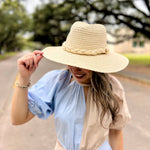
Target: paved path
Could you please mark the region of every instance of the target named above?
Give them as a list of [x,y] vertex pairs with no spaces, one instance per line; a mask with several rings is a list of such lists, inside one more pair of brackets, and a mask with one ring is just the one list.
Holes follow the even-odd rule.
[[12,90],[12,84],[16,75],[16,63],[12,63],[15,62],[17,59],[17,57],[13,57],[9,59],[8,59],[5,61],[0,61],[0,85],[1,83],[0,90],[0,107],[1,105],[0,109],[1,107],[0,112],[1,115],[2,111],[2,106],[4,106],[6,102],[6,100],[7,102],[9,98],[10,99],[8,92],[9,94]]
[[17,69],[17,64],[16,66],[17,59],[23,55],[27,54],[29,52],[25,51],[23,53],[19,53],[17,56],[11,57],[8,59],[0,61],[0,85],[1,83],[0,90],[0,117],[3,113],[4,107],[6,106],[8,101],[9,101],[12,91],[12,87],[14,82],[15,77],[16,79]]
[[[41,120],[35,117],[35,118],[26,124],[19,126],[12,126],[10,119],[10,110],[11,94],[7,100],[7,104],[5,108],[5,112],[0,117],[0,150],[42,150],[40,149],[47,150],[53,150],[55,144],[56,136],[55,132],[53,116],[52,116],[47,120]],[[129,123],[124,129],[124,140],[125,150],[149,150],[150,146],[150,141],[149,143],[150,135],[150,110],[149,112],[150,104],[149,100],[150,94],[150,86],[148,86],[127,80],[121,77],[120,79],[124,87],[125,87],[128,106],[132,116],[132,120]],[[44,73],[51,69],[62,68],[63,66],[51,62],[51,66],[48,60],[43,59],[40,64],[38,69],[32,78],[32,83],[36,82],[37,79],[41,77]]]
[[139,83],[129,80],[124,79],[120,79],[125,89],[128,106],[131,114],[132,115],[132,119],[126,127],[125,126],[124,133],[124,141],[125,149],[123,150],[149,150],[150,148],[150,86],[149,86]]

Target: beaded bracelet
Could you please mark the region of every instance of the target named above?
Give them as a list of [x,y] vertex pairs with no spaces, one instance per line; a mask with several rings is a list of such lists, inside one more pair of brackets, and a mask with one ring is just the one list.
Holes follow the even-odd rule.
[[21,88],[26,89],[31,85],[31,82],[30,82],[26,85],[27,86],[21,85],[17,82],[15,83],[16,87],[17,87]]

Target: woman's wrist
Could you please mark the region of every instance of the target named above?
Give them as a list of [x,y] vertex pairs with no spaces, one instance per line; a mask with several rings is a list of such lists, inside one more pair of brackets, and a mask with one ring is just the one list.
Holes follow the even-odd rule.
[[20,74],[16,83],[18,83],[20,85],[25,86],[29,86],[30,82],[30,78],[27,78],[21,77]]
[[30,82],[26,85],[21,84],[18,82],[16,82],[16,87],[23,88],[24,89],[28,89],[28,87],[32,84]]

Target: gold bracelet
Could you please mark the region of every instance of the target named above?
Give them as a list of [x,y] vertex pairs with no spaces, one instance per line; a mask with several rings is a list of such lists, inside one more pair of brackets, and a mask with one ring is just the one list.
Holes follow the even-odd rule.
[[30,82],[26,85],[27,86],[21,85],[17,82],[15,83],[16,87],[17,87],[21,88],[26,89],[31,85],[31,82]]

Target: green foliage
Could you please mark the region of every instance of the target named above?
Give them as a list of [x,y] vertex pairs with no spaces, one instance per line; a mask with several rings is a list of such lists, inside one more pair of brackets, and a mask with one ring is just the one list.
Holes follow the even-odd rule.
[[6,51],[18,50],[22,47],[21,40],[23,40],[19,38],[18,33],[22,33],[31,28],[30,23],[31,25],[30,20],[26,14],[24,7],[21,5],[19,1],[15,0],[6,0],[2,2],[0,6],[0,18],[4,18],[0,20],[0,50],[2,49]]
[[129,59],[130,63],[130,65],[150,65],[150,54],[124,54],[124,56],[125,56]]
[[18,53],[16,52],[6,52],[5,55],[0,55],[0,60],[3,60],[12,56],[14,56]]
[[[59,1],[60,0],[49,0],[49,3],[44,5],[40,8],[36,9],[35,13],[33,15],[33,31],[34,33],[33,40],[40,41],[44,44],[48,43],[51,45],[60,45],[65,39],[69,29],[72,23],[79,20],[84,21],[91,23],[100,23],[104,24],[108,26],[108,30],[110,29],[109,33],[111,32],[112,26],[119,28],[123,26],[129,27],[130,29],[134,31],[134,35],[130,35],[122,36],[122,41],[127,40],[132,37],[136,37],[140,34],[150,39],[150,3],[144,3],[145,1],[142,2],[145,4],[145,9],[148,10],[148,14],[138,8],[135,4],[136,0],[130,1],[132,0],[89,0],[66,0],[68,1],[63,0]],[[111,35],[118,37],[118,35],[111,33]]]
[[[20,2],[23,0],[5,0],[0,2],[0,53],[2,49],[6,51],[17,50],[21,50],[25,44],[26,48],[28,43],[30,47],[37,47],[41,48],[42,46],[39,42],[43,44],[56,45],[61,45],[66,38],[68,32],[73,22],[78,21],[85,21],[91,23],[101,23],[109,26],[108,30],[115,26],[116,29],[120,26],[127,26],[135,32],[134,36],[136,37],[142,34],[150,39],[150,9],[149,3],[145,3],[145,8],[149,11],[146,13],[136,7],[135,2],[136,0],[131,1],[131,0],[97,0],[66,0],[68,1],[62,0],[49,0],[49,3],[41,5],[41,7],[38,7],[33,14],[33,18],[28,17],[22,4]],[[33,32],[33,36],[31,40],[38,42],[35,44],[32,42],[28,42],[23,39],[21,35],[27,31]],[[122,36],[127,38],[130,36]],[[111,35],[115,35],[116,33]]]
[[72,11],[71,4],[66,4],[68,3],[60,4],[50,3],[45,5],[40,9],[37,8],[34,14],[33,15],[33,24],[34,22],[33,31],[34,33],[33,40],[42,42],[44,44],[56,45],[60,45],[64,40],[69,29],[71,25],[74,21],[74,17],[71,12]]

